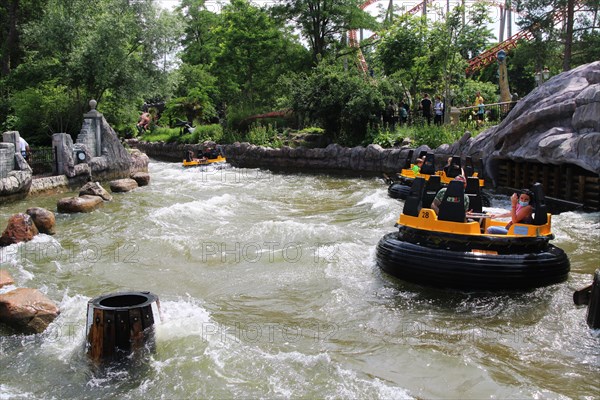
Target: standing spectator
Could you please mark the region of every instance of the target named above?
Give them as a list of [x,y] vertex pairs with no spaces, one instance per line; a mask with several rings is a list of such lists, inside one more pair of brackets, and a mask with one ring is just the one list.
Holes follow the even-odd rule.
[[434,108],[434,114],[435,112],[434,120],[434,124],[440,126],[442,125],[444,110],[444,104],[441,100],[441,96],[437,96],[435,97]]
[[399,121],[400,125],[402,125],[408,122],[408,116],[409,106],[402,100],[401,99],[399,106]]
[[28,144],[25,140],[25,139],[19,136],[19,145],[21,154],[25,160],[29,160],[30,148]]
[[477,124],[480,125],[484,123],[485,110],[484,106],[485,106],[483,97],[481,95],[479,91],[476,94],[475,105],[477,108]]
[[423,117],[427,120],[427,124],[430,125],[432,116],[432,103],[427,93],[424,93],[424,97],[422,101],[421,99],[420,106],[420,110],[421,108],[422,112]]

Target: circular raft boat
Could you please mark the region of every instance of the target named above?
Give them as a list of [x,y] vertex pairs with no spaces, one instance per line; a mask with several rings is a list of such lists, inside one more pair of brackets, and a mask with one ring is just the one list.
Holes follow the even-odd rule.
[[534,185],[536,213],[533,224],[513,224],[507,235],[494,235],[485,233],[489,226],[504,226],[506,222],[493,220],[484,214],[470,215],[471,220],[467,221],[463,205],[464,188],[461,182],[450,183],[440,207],[439,217],[433,209],[422,207],[426,181],[418,177],[413,185],[397,224],[399,230],[386,235],[379,241],[376,252],[377,264],[382,270],[400,279],[422,285],[463,290],[525,290],[566,281],[571,266],[567,256],[560,248],[549,243],[553,236],[551,232],[551,215],[547,213],[540,184]]

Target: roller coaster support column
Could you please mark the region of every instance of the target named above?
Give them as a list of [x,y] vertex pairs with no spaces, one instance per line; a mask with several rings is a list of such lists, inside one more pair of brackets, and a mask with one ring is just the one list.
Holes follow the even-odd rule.
[[497,58],[499,66],[499,82],[500,90],[501,102],[511,102],[511,96],[509,88],[507,71],[506,60],[506,53],[503,49],[497,52]]

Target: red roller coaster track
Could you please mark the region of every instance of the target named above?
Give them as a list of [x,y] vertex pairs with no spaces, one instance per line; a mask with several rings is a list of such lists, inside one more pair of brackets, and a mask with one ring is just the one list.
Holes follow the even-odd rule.
[[[465,72],[469,75],[496,62],[497,58],[497,53],[501,50],[508,51],[515,48],[518,42],[522,40],[528,41],[533,39],[534,36],[529,29],[525,29],[518,32],[510,37],[473,58],[468,61],[469,64]],[[351,30],[349,34],[350,45],[358,49],[358,59],[359,67],[366,75],[368,72],[368,66],[365,59],[356,36],[357,36],[356,30]],[[555,24],[562,22],[564,18],[564,12],[553,12],[553,20]],[[415,14],[423,9],[424,1],[407,11],[408,14]],[[381,0],[368,0],[358,7],[363,10],[370,5]],[[487,2],[493,5],[503,8],[503,5],[497,2],[491,1]],[[578,11],[582,8],[582,4],[578,4],[574,11]],[[434,0],[427,0],[427,5],[431,4]]]

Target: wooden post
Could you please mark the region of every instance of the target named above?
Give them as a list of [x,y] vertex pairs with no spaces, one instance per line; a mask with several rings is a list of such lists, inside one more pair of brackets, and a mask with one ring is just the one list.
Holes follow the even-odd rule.
[[578,190],[579,188],[578,198],[579,202],[583,204],[585,199],[586,183],[586,178],[584,175],[580,175],[579,178],[579,185]]
[[549,165],[545,164],[543,166],[543,173],[542,184],[546,191],[549,191],[549,175],[548,166]]
[[86,332],[87,342],[87,354],[94,362],[115,361],[126,357],[131,353],[141,349],[146,345],[149,345],[150,350],[154,351],[154,333],[155,307],[158,314],[159,310],[158,297],[150,292],[120,292],[101,296],[91,300],[88,303]]
[[567,165],[566,170],[566,178],[563,182],[565,186],[565,191],[566,189],[565,196],[566,200],[572,200],[573,196],[572,191],[574,182],[573,181],[573,173],[571,165]]
[[560,195],[561,175],[561,167],[558,165],[554,167],[553,190],[553,194],[557,199]]

